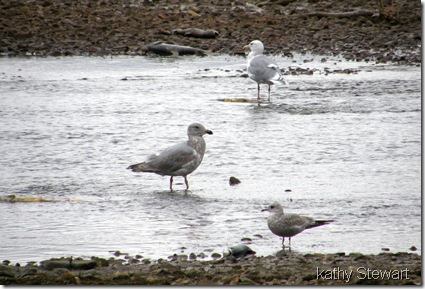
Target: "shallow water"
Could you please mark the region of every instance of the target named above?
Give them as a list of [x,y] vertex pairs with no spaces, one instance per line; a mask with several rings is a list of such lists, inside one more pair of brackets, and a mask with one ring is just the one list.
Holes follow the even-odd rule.
[[[293,250],[303,253],[316,252],[326,253],[343,252],[379,253],[384,246],[392,252],[407,251],[413,245],[421,251],[421,68],[334,60],[322,63],[319,56],[304,64],[305,56],[296,56],[295,60],[275,57],[281,67],[300,67],[318,69],[313,75],[287,75],[289,86],[272,87],[272,104],[229,103],[218,100],[225,98],[256,98],[256,83],[241,76],[245,69],[245,58],[217,56],[202,58],[155,58],[137,57],[99,58],[60,58],[0,59],[0,140],[2,155],[0,159],[0,197],[10,194],[41,197],[64,201],[44,203],[1,203],[0,259],[14,262],[37,261],[59,256],[108,257],[116,250],[151,258],[164,258],[175,253],[223,252],[227,247],[241,243],[241,238],[251,238],[249,245],[259,256],[272,254],[280,249],[280,240],[267,229],[267,214],[259,211],[273,201],[279,201],[287,211],[324,219],[335,219],[335,223],[303,232],[292,239]],[[183,178],[175,178],[175,193],[168,192],[169,178],[151,174],[136,174],[125,169],[128,165],[142,161],[150,154],[186,138],[186,127],[195,120],[215,132],[206,136],[207,150],[202,165],[189,177],[190,191],[185,193]],[[324,74],[325,67],[332,69],[357,69],[357,74]],[[229,176],[237,176],[243,183],[229,187]]]

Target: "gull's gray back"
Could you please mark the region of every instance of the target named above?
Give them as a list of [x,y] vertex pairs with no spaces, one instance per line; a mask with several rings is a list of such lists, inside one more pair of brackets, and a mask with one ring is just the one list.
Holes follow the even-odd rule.
[[166,149],[159,154],[155,156],[151,156],[147,162],[147,166],[151,168],[155,173],[162,175],[169,175],[178,176],[190,174],[192,172],[198,167],[202,160],[205,149],[205,144],[203,150],[201,154],[189,145],[188,146],[188,141],[173,146]]
[[272,84],[274,80],[276,81],[280,78],[279,67],[275,62],[264,55],[256,55],[250,62],[248,68],[248,73],[249,77],[257,82],[261,83]]
[[303,231],[310,225],[314,224],[315,221],[312,218],[298,215],[296,214],[287,214],[279,215],[271,214],[268,219],[268,226],[271,231],[275,234],[282,237],[291,237]]

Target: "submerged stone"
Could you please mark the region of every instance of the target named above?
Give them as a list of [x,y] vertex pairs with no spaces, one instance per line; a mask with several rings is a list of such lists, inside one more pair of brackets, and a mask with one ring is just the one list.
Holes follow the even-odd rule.
[[257,253],[254,251],[249,247],[243,244],[238,244],[240,245],[233,246],[229,248],[230,256],[236,258],[243,258],[248,255],[252,255]]

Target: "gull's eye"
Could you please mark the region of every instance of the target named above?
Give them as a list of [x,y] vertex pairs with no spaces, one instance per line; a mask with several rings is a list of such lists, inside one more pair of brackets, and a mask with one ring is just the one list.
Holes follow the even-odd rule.
[[270,209],[274,209],[274,206],[270,206]]

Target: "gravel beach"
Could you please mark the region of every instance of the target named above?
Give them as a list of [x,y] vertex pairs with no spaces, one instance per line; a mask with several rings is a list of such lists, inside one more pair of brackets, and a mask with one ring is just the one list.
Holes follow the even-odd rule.
[[242,259],[238,259],[226,257],[207,261],[191,259],[186,255],[179,255],[171,256],[168,260],[160,259],[155,261],[144,259],[140,256],[132,257],[103,259],[94,257],[90,259],[72,258],[62,258],[43,261],[39,264],[29,263],[25,266],[7,265],[0,265],[0,284],[7,285],[105,285],[262,285],[406,285],[418,285],[422,283],[421,274],[421,256],[415,253],[383,253],[375,255],[364,255],[359,253],[313,254],[286,253],[275,256],[258,257],[250,255]]
[[159,41],[165,41],[201,49],[210,53],[235,54],[243,54],[242,47],[255,39],[262,40],[267,54],[282,54],[289,57],[294,53],[310,53],[322,55],[340,55],[350,60],[421,64],[421,1],[366,1],[362,0],[352,1],[343,0],[335,1],[302,0],[258,1],[155,1],[130,1],[105,0],[93,1],[51,1],[43,0],[23,1],[0,1],[0,56],[62,56],[85,55],[93,56],[112,55],[145,55],[147,45]]

